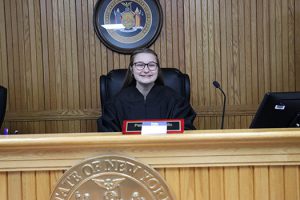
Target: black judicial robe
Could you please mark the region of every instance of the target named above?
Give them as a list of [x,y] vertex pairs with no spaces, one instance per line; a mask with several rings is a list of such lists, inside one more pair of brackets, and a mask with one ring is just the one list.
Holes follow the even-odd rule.
[[122,131],[122,126],[123,120],[132,120],[155,119],[184,119],[185,123],[185,130],[192,130],[196,128],[192,125],[196,115],[190,104],[184,98],[180,96],[172,89],[166,86],[160,85],[154,85],[147,96],[145,101],[144,97],[138,90],[135,86],[131,86],[123,89],[108,103],[104,105],[104,109],[102,112],[102,116],[97,120],[98,126],[98,132],[118,132]]

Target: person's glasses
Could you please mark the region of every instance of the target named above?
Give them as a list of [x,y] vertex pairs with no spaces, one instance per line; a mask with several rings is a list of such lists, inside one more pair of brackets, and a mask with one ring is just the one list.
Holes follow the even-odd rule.
[[150,71],[155,71],[157,69],[158,65],[156,62],[150,62],[146,64],[147,63],[141,62],[135,62],[137,63],[133,63],[133,64],[137,70],[141,71],[142,70],[147,66]]

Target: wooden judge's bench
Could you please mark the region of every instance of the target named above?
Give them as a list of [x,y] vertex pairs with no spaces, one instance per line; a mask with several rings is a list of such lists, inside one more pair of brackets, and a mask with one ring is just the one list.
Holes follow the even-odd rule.
[[92,133],[19,135],[0,136],[0,200],[47,200],[64,171],[88,158],[109,154],[116,154],[132,157],[155,168],[165,179],[168,185],[174,193],[178,200],[300,200],[300,129],[274,129],[250,130],[236,130],[188,131],[183,134],[173,134],[162,136],[151,136]]

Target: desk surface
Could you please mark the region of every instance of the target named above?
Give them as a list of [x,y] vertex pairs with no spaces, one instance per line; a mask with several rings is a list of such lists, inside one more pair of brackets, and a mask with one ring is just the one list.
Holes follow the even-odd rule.
[[9,171],[48,170],[67,169],[76,163],[80,162],[85,159],[103,154],[118,154],[131,156],[151,165],[156,168],[218,166],[243,166],[266,165],[300,165],[300,129],[236,129],[234,130],[203,130],[187,131],[183,134],[155,135],[151,136],[131,135],[121,135],[121,133],[83,133],[18,135],[0,136],[0,171]]

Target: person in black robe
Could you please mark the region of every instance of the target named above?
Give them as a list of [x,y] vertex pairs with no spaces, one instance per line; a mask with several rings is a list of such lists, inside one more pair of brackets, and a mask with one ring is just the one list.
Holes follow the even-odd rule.
[[184,130],[192,130],[196,128],[193,125],[196,114],[187,100],[179,95],[172,89],[164,85],[162,80],[158,57],[154,51],[150,49],[138,49],[131,55],[129,68],[127,72],[122,90],[112,99],[108,103],[104,105],[104,110],[102,111],[102,115],[98,120],[98,132],[118,132],[122,131],[122,125],[124,120],[164,119],[184,119]]

